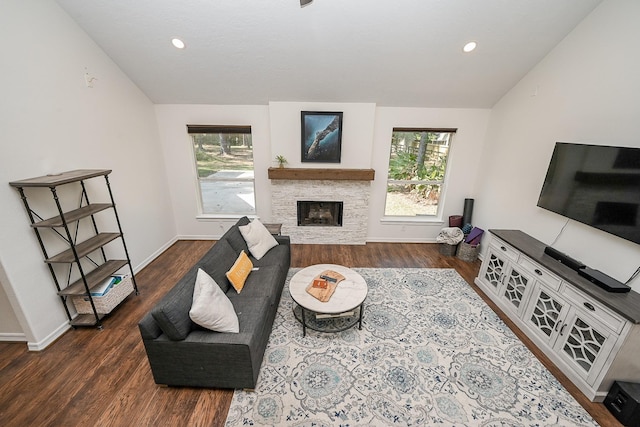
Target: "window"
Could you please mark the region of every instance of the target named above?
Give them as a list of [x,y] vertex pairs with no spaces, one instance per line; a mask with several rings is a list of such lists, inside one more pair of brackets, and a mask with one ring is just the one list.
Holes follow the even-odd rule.
[[248,215],[255,214],[254,177],[251,131],[251,126],[207,126],[187,125],[187,129],[191,138],[197,172],[202,214],[225,215]]
[[456,129],[431,129],[393,128],[389,161],[388,176],[385,210],[385,216],[400,216],[405,217],[428,216],[436,216],[440,213],[441,205],[441,198],[444,188],[447,162],[451,141]]

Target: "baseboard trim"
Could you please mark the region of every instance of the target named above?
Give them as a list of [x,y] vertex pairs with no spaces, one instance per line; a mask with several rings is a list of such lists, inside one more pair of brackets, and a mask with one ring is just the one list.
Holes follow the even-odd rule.
[[23,333],[0,333],[0,341],[5,342],[26,342],[27,340],[26,335]]
[[369,243],[437,243],[434,238],[430,238],[426,239],[422,238],[410,238],[402,237],[394,238],[387,237],[383,238],[367,238],[366,242]]
[[145,267],[157,258],[161,254],[165,251],[176,242],[182,238],[175,236],[145,259],[141,263],[134,267],[134,274],[136,274]]
[[218,240],[223,236],[205,235],[180,235],[176,237],[176,240]]
[[68,330],[71,328],[70,323],[66,321],[57,328],[44,339],[38,342],[27,342],[28,350],[31,351],[42,351],[48,346],[64,334]]

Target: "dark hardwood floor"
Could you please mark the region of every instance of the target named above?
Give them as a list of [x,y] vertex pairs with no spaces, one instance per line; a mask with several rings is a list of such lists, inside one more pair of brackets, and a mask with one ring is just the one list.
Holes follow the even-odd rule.
[[[0,426],[223,426],[233,391],[202,389],[161,387],[154,384],[137,327],[138,321],[212,245],[213,241],[179,241],[136,275],[140,295],[130,297],[106,319],[102,331],[90,328],[70,330],[42,352],[28,352],[25,343],[0,343]],[[363,246],[324,245],[292,245],[292,268],[321,263],[332,263],[355,267],[406,267],[455,268],[500,316],[572,394],[602,426],[621,426],[603,405],[589,402],[531,343],[482,293],[473,283],[480,265],[479,261],[468,263],[455,258],[440,255],[436,244],[371,243]]]

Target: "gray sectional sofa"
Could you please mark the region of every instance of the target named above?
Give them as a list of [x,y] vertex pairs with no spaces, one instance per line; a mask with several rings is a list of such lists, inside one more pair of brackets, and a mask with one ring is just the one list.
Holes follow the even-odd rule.
[[[249,223],[248,218],[243,217],[220,238],[211,249],[158,303],[139,323],[139,328],[153,374],[155,382],[162,385],[221,388],[255,388],[260,368],[290,264],[290,242],[288,236],[275,236],[279,244],[270,250],[259,260],[249,257],[257,269],[251,272],[240,294],[231,286],[225,275],[242,250],[250,254],[238,227]],[[230,299],[238,316],[240,333],[219,333],[202,328],[191,321],[189,314],[198,267],[203,269],[214,279]]]

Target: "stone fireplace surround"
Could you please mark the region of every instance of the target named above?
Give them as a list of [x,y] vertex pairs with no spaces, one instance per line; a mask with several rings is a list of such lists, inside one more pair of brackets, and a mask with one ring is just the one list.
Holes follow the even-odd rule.
[[[367,235],[370,189],[370,182],[374,176],[374,170],[314,169],[296,169],[286,168],[282,170],[271,168],[268,175],[271,180],[272,200],[272,222],[282,223],[282,234],[290,236],[292,243],[307,244],[365,244]],[[344,202],[343,209],[343,223],[341,227],[306,227],[297,225],[297,202],[310,200],[331,200]]]

